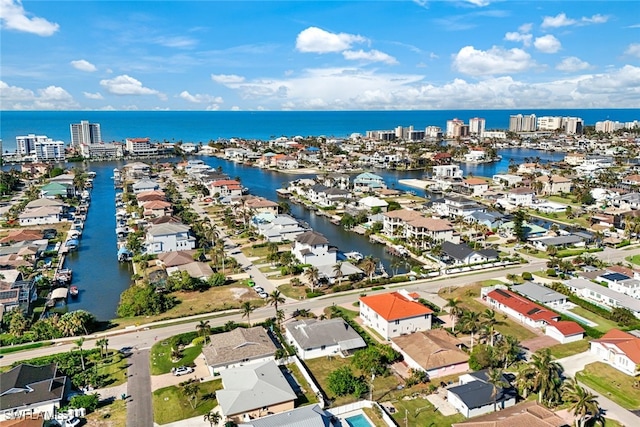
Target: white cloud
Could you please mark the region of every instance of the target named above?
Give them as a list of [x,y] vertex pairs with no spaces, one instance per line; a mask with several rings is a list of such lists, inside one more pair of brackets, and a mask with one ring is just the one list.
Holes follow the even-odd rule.
[[71,61],[71,65],[75,68],[81,71],[89,72],[93,72],[97,71],[97,69],[95,65],[83,59],[79,60]]
[[50,36],[59,30],[59,24],[50,22],[43,18],[37,17],[30,17],[31,14],[25,11],[20,0],[0,0],[0,23],[2,23],[2,27],[7,29],[35,34],[41,36]]
[[627,48],[624,53],[628,55],[640,58],[640,43],[631,43]]
[[518,26],[518,31],[521,33],[529,33],[531,32],[533,28],[533,24],[531,23],[524,23],[526,24],[522,24],[519,28]]
[[541,25],[542,28],[558,28],[567,26],[578,25],[598,24],[605,23],[609,20],[609,16],[598,14],[593,15],[590,17],[583,17],[579,20],[568,18],[565,13],[561,13],[555,16],[545,16]]
[[218,104],[223,103],[223,99],[221,97],[217,97],[205,94],[191,94],[187,91],[182,91],[178,96],[183,99],[189,102],[194,103],[213,103]]
[[522,42],[524,46],[530,46],[532,38],[531,34],[516,32],[507,32],[505,35],[504,39],[508,41],[518,42]]
[[471,46],[464,46],[458,53],[454,55],[453,64],[453,68],[462,73],[475,76],[482,76],[502,74],[510,74],[524,71],[535,65],[529,54],[521,49],[515,48],[507,50],[495,46],[486,51],[478,50]]
[[581,60],[576,57],[572,56],[563,59],[559,64],[557,64],[555,68],[558,70],[566,72],[574,72],[578,71],[585,70],[591,67],[589,63]]
[[467,2],[479,7],[483,7],[488,5],[490,4],[490,0],[466,0]]
[[35,91],[15,86],[11,86],[5,82],[0,80],[0,102],[6,110],[61,110],[76,109],[80,106],[67,91],[60,87],[52,85],[42,89],[38,89]]
[[211,78],[214,82],[219,83],[225,85],[231,85],[241,83],[245,80],[245,78],[234,74],[230,75],[221,74],[217,75],[211,74]]
[[86,98],[96,100],[100,100],[104,99],[103,95],[101,93],[97,92],[95,93],[83,92],[83,94]]
[[342,52],[345,59],[350,60],[356,60],[368,62],[383,62],[389,64],[397,64],[398,62],[394,57],[387,54],[374,49],[375,50],[366,51],[360,50],[356,51],[348,50]]
[[193,38],[182,36],[174,36],[172,37],[158,37],[152,41],[156,42],[155,43],[166,47],[175,48],[180,48],[185,49],[194,47],[198,41]]
[[115,76],[113,79],[105,79],[100,81],[100,85],[104,87],[109,92],[116,95],[158,95],[161,99],[164,95],[156,90],[144,87],[140,81],[127,75]]
[[296,49],[301,52],[310,53],[320,53],[341,52],[345,50],[350,49],[353,44],[367,42],[367,39],[359,35],[355,35],[344,33],[331,33],[316,27],[309,27],[299,33],[296,39]]
[[554,53],[558,52],[561,48],[561,44],[559,40],[554,36],[549,34],[535,39],[534,44],[535,48],[541,52],[546,53]]

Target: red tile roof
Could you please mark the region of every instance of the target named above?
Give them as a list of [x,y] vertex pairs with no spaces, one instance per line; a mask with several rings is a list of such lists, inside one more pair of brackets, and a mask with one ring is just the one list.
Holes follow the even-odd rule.
[[543,320],[549,323],[555,322],[556,320],[560,318],[560,315],[549,310],[541,306],[506,289],[495,289],[487,294],[488,297],[510,308],[526,317],[536,321]]
[[578,334],[585,332],[583,328],[577,323],[573,321],[557,321],[549,324],[549,325],[554,327],[565,337]]
[[624,354],[636,364],[640,364],[640,338],[626,332],[616,329],[612,329],[599,339],[592,341],[614,345],[620,349]]
[[389,293],[360,297],[360,302],[368,306],[387,321],[391,321],[419,316],[434,313],[431,309],[415,301],[410,300],[398,292]]

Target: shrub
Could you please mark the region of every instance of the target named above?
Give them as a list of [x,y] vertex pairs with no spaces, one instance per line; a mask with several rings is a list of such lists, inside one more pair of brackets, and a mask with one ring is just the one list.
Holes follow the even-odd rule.
[[204,343],[205,337],[201,336],[194,338],[191,342],[192,345],[195,346],[203,345]]
[[84,395],[76,395],[71,398],[69,405],[72,408],[85,408],[89,412],[93,412],[97,408],[99,401],[99,396],[96,392],[92,394]]
[[547,277],[548,276],[553,277],[557,277],[557,273],[555,269],[551,268],[550,268],[546,270]]
[[532,280],[532,274],[529,272],[523,272],[522,275],[521,275],[524,280]]

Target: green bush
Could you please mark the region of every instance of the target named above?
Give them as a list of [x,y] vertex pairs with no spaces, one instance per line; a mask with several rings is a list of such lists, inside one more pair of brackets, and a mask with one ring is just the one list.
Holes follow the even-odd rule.
[[195,338],[191,341],[191,343],[194,347],[195,346],[203,345],[204,343],[205,337],[201,336],[199,336]]
[[85,408],[89,412],[93,412],[97,408],[99,401],[99,396],[96,392],[92,394],[80,395],[76,395],[72,397],[69,403],[69,407],[74,408]]
[[528,280],[526,281],[532,280],[532,274],[529,272],[523,272],[522,275],[521,274],[523,280]]
[[308,299],[324,295],[325,294],[321,291],[314,291],[312,292],[307,292],[306,297]]

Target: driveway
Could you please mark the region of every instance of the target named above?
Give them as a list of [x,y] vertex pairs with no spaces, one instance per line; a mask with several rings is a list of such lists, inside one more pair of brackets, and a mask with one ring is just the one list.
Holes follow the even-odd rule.
[[129,397],[127,408],[127,427],[150,427],[154,425],[153,420],[153,410],[151,392],[149,350],[137,350],[130,357],[131,364],[128,369],[127,393]]
[[166,387],[177,385],[190,379],[205,379],[210,376],[210,372],[206,366],[204,356],[200,354],[194,361],[195,365],[194,372],[188,375],[176,376],[171,373],[151,376],[151,390],[154,391]]
[[564,368],[564,374],[568,376],[575,376],[576,373],[584,369],[585,365],[595,362],[600,361],[598,357],[588,351],[583,352],[557,360]]
[[521,342],[521,346],[525,349],[529,351],[530,353],[534,353],[538,350],[544,348],[550,347],[559,343],[558,341],[549,336],[545,335],[541,336],[527,340]]

